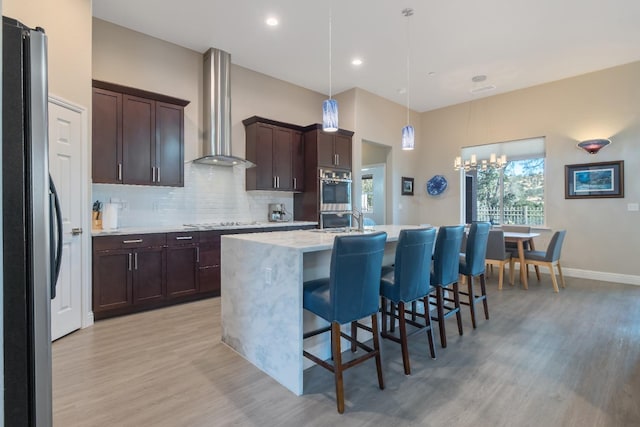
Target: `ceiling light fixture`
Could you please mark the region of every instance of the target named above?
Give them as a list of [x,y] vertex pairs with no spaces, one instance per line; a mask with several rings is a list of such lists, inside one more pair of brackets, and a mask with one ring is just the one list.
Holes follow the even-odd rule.
[[332,98],[332,12],[330,7],[329,12],[329,98],[323,102],[323,121],[322,125],[325,132],[335,132],[339,129],[338,120],[338,108],[337,101]]
[[354,58],[351,63],[352,63],[352,65],[358,66],[362,65],[363,61],[359,58]]
[[265,22],[266,22],[267,25],[273,27],[278,26],[279,22],[277,18],[273,17],[268,17]]
[[402,150],[413,150],[415,146],[415,132],[413,126],[410,125],[409,92],[410,94],[410,47],[409,42],[410,38],[409,27],[409,17],[413,15],[414,11],[412,8],[406,8],[402,10],[402,14],[407,18],[407,58],[406,62],[407,68],[407,88],[406,93],[407,121],[407,125],[402,128]]
[[592,139],[590,140],[586,140],[581,142],[577,144],[577,147],[582,149],[591,154],[596,154],[601,149],[612,143],[609,139]]

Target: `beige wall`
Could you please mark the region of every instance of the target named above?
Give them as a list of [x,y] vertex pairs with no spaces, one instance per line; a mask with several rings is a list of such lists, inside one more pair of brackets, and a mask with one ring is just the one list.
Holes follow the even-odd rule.
[[91,104],[91,0],[3,0],[2,14],[14,18],[31,27],[39,26],[44,28],[48,38],[49,93],[86,108],[89,112]]
[[[444,174],[449,182],[449,188],[443,195],[433,198],[421,192],[418,198],[418,215],[421,221],[443,224],[459,222],[460,196],[460,181],[458,173],[452,170],[453,160],[463,146],[518,139],[537,136],[546,136],[546,224],[551,230],[568,229],[562,256],[563,265],[570,268],[640,276],[640,264],[633,260],[637,258],[636,249],[640,241],[640,213],[627,211],[627,204],[640,202],[640,182],[637,171],[640,166],[640,86],[637,82],[640,71],[640,62],[630,64],[476,101],[470,106],[473,116],[480,116],[481,120],[472,117],[469,127],[469,104],[462,104],[422,114],[422,144],[417,149],[422,165],[416,177],[419,188],[434,174]],[[612,160],[625,160],[625,198],[564,200],[564,165]],[[596,155],[590,155],[574,147],[578,141],[598,137],[612,138],[613,143]],[[543,249],[549,237],[547,232],[539,245]]]
[[[94,18],[93,31],[93,78],[139,88],[189,100],[190,104],[185,109],[185,160],[189,161],[200,156],[202,152],[203,124],[202,86],[203,70],[202,53],[191,50]],[[245,139],[243,119],[256,115],[272,119],[302,125],[320,122],[322,117],[322,95],[232,64],[231,75],[232,115],[232,149],[234,155],[243,157],[245,152]]]

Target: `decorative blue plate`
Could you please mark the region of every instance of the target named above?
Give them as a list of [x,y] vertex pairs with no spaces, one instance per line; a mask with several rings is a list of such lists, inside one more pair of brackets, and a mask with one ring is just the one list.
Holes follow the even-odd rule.
[[429,195],[435,196],[440,194],[446,190],[447,186],[447,181],[445,177],[441,175],[436,175],[427,181],[426,190]]

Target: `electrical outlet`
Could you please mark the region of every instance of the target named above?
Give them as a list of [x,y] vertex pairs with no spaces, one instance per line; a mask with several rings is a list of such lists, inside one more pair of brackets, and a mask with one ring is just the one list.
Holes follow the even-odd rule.
[[639,211],[640,209],[640,205],[637,203],[628,203],[627,207],[628,211]]
[[264,278],[266,284],[271,284],[272,278],[272,270],[270,267],[266,267],[264,273],[265,277]]

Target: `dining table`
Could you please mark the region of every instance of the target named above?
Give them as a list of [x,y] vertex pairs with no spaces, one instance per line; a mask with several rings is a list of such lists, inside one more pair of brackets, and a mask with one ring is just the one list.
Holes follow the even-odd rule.
[[517,232],[511,232],[505,231],[504,236],[505,242],[514,242],[517,244],[518,256],[520,264],[520,279],[524,289],[528,289],[527,275],[527,271],[524,254],[524,242],[529,242],[530,250],[535,250],[534,238],[540,236],[540,233],[531,232],[527,233]]

